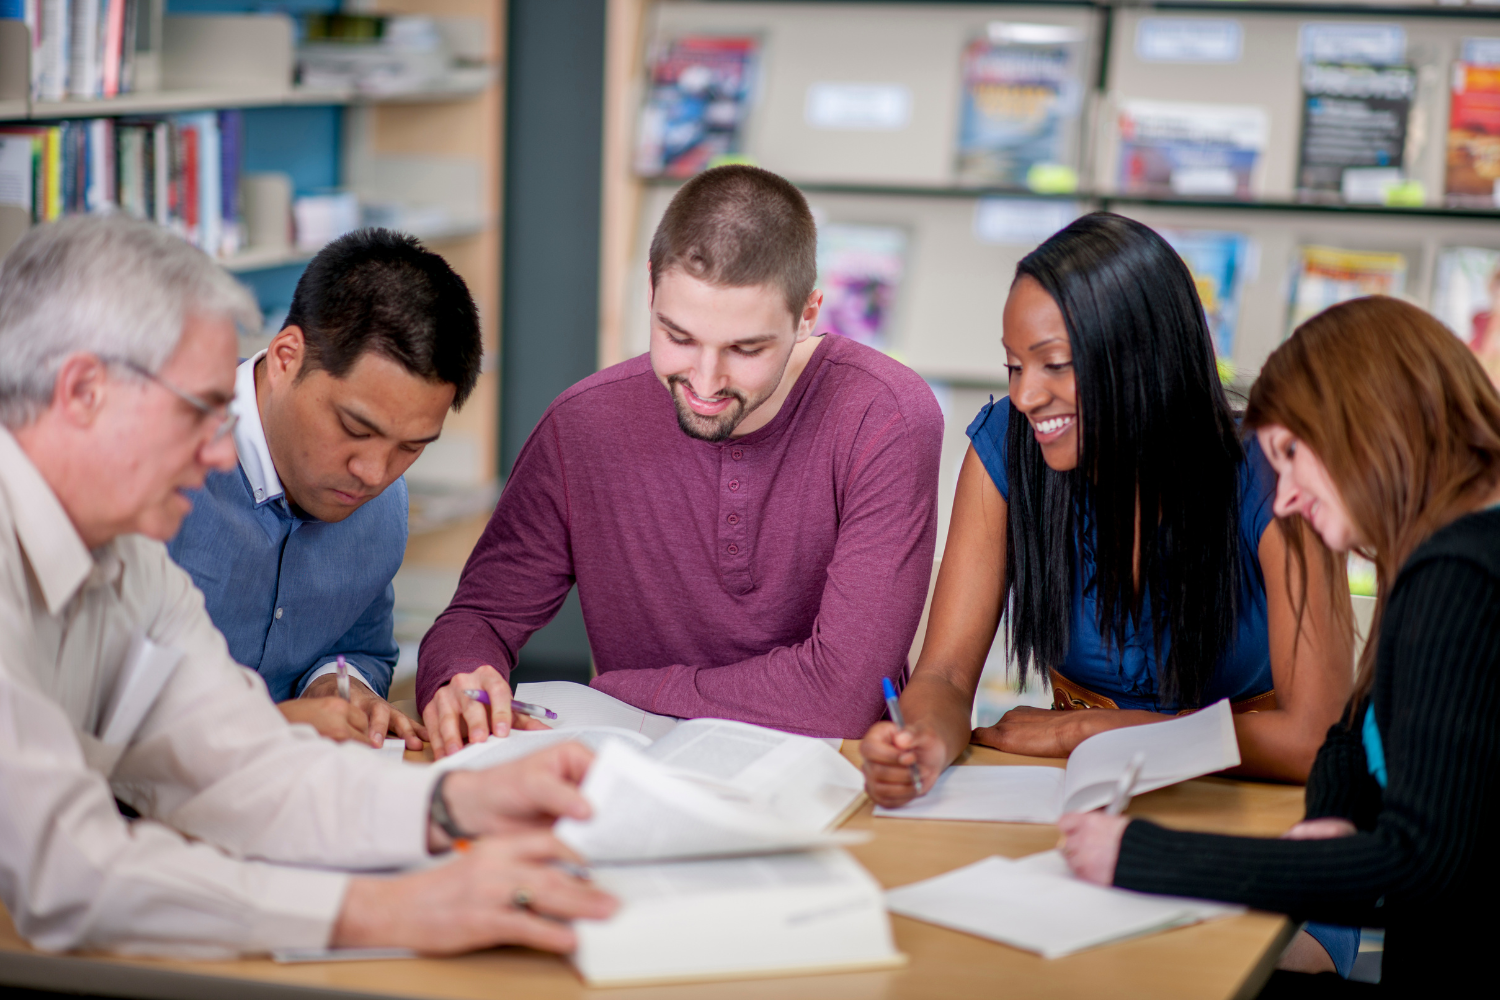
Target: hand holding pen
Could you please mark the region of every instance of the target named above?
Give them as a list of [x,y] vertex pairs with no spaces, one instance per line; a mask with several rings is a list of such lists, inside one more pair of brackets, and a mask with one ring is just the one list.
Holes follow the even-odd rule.
[[[891,720],[899,731],[907,731],[897,695],[889,678],[882,678],[882,692]],[[918,764],[914,762],[910,767],[911,778],[917,795],[922,795],[925,791]]]

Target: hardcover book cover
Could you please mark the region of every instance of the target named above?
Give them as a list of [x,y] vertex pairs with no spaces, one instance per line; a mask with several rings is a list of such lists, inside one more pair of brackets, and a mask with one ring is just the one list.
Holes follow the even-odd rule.
[[1437,262],[1432,311],[1461,339],[1469,345],[1495,384],[1500,388],[1500,250],[1471,247],[1449,247],[1441,251]]
[[1416,75],[1411,67],[1308,63],[1303,68],[1303,114],[1298,177],[1298,196],[1309,202],[1383,203],[1386,189],[1404,180],[1404,158],[1409,114],[1416,87]]
[[1081,92],[1074,44],[1025,44],[1013,41],[996,41],[988,36],[971,41],[963,53],[963,83],[956,169],[959,183],[1009,187],[1027,187],[1033,166],[1065,165],[1067,157],[1067,130],[1077,116]]
[[1500,66],[1483,66],[1455,63],[1452,90],[1450,120],[1447,138],[1446,194],[1448,203],[1455,207],[1487,208],[1500,206]]
[[650,63],[648,91],[640,119],[636,155],[636,171],[645,176],[690,177],[711,165],[715,159],[740,153],[753,85],[758,39],[747,36],[689,36],[673,40],[655,53]]
[[1121,141],[1118,185],[1122,193],[1158,197],[1193,197],[1247,200],[1255,196],[1256,170],[1267,141],[1270,120],[1264,108],[1255,106],[1128,100],[1123,102],[1119,122]]
[[851,224],[830,224],[819,227],[817,252],[818,268],[818,287],[824,296],[816,332],[838,334],[881,349],[888,346],[892,308],[905,267],[907,233],[899,227]]

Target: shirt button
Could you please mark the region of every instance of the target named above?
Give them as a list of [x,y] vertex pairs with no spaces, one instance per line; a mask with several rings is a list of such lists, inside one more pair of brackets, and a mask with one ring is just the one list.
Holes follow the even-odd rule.
[[739,522],[739,518],[737,514],[732,513],[727,516],[726,520],[730,525],[734,525]]
[[743,450],[738,448],[732,449],[731,455],[734,460],[741,460],[743,457]]
[[259,488],[254,491],[256,500],[259,501],[264,499],[265,492],[264,489],[259,489]]
[[275,609],[274,615],[275,619],[280,620],[283,616],[283,609],[279,607]]
[[738,546],[734,544],[730,544],[727,548],[727,553],[731,555],[735,555],[739,552]]
[[738,491],[740,484],[738,480],[731,480],[728,485],[731,491]]

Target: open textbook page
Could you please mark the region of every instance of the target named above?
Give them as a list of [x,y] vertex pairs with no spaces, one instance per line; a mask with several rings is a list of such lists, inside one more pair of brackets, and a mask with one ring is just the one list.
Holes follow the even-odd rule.
[[969,866],[887,892],[886,901],[891,912],[990,939],[1054,959],[1086,949],[1203,920],[1195,903],[1102,887],[1045,871],[1046,865],[1031,865],[994,855]]
[[1082,741],[1070,756],[1066,768],[1009,766],[968,766],[948,768],[928,793],[897,809],[877,808],[875,814],[881,817],[1012,822],[1054,823],[1063,813],[1092,810],[1109,804],[1126,763],[1139,751],[1145,759],[1133,793],[1140,794],[1239,765],[1240,757],[1228,700],[1222,700],[1195,713],[1158,723],[1111,730]]
[[593,727],[604,726],[637,732],[652,740],[665,736],[678,724],[677,718],[646,712],[586,685],[565,681],[521,683],[514,692],[517,700],[542,706],[556,713],[560,719],[543,721],[555,728]]
[[697,979],[819,972],[899,965],[905,961],[894,946],[880,885],[844,851],[827,849],[750,857],[617,866],[595,869],[594,882],[621,900],[621,908],[607,920],[573,922],[579,944],[572,960],[591,986],[690,978]]
[[802,825],[746,801],[736,801],[687,778],[622,741],[609,740],[601,748],[580,789],[594,811],[589,821],[562,819],[553,827],[557,837],[593,863],[627,862],[767,853],[853,842],[859,837],[823,832],[817,827]]
[[479,770],[516,760],[551,746],[565,742],[580,742],[596,752],[608,741],[616,740],[640,747],[650,746],[650,740],[637,731],[607,726],[581,726],[564,730],[514,730],[506,737],[490,737],[486,742],[467,746],[458,752],[435,762],[433,766],[441,770],[462,769]]

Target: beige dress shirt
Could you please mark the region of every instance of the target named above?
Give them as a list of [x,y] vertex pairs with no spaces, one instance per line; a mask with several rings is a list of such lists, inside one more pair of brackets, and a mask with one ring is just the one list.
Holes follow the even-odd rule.
[[[315,868],[374,869],[414,864],[425,858],[427,802],[435,776],[430,769],[403,765],[369,748],[324,741],[309,725],[290,726],[271,702],[259,676],[233,663],[189,576],[172,562],[162,544],[131,534],[90,553],[48,485],[11,435],[0,427],[0,897],[22,935],[43,949],[105,948],[124,952],[212,956],[327,944],[349,876]],[[106,746],[101,721],[133,643],[142,638],[183,654],[180,662],[132,735]],[[127,822],[115,807],[116,795],[146,818]]]

